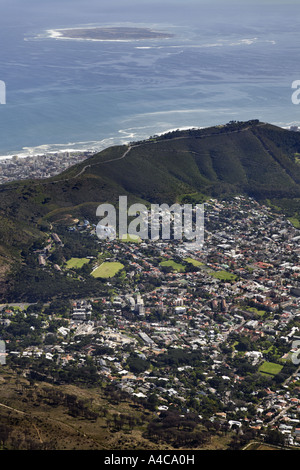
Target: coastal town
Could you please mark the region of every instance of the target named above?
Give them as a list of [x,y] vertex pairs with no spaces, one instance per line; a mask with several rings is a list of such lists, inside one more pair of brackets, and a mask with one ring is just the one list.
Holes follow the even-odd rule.
[[9,183],[7,182],[32,178],[39,179],[43,179],[57,175],[71,166],[79,163],[95,153],[95,152],[87,150],[85,151],[73,151],[51,152],[40,155],[30,155],[21,157],[17,155],[5,158],[3,157],[0,161],[0,184]]
[[[195,251],[189,243],[173,240],[141,241],[99,240],[96,235],[96,226],[88,221],[73,220],[70,225],[50,234],[47,245],[34,251],[40,271],[58,272],[60,276],[79,276],[83,283],[85,276],[93,276],[106,291],[98,296],[43,303],[18,304],[14,303],[1,306],[0,335],[6,343],[6,362],[13,366],[25,360],[24,374],[37,378],[47,373],[47,380],[55,380],[55,369],[80,368],[91,362],[95,367],[97,376],[142,403],[152,401],[157,412],[174,409],[197,413],[199,419],[209,420],[216,425],[263,438],[268,430],[275,430],[284,445],[300,446],[300,373],[298,355],[300,340],[299,232],[288,219],[250,198],[242,196],[222,201],[210,199],[205,202],[205,242],[201,250]],[[63,250],[66,233],[87,236],[97,245],[98,256],[58,260],[54,255],[57,250]],[[35,366],[43,359],[49,366],[49,371],[43,364],[43,373]]]

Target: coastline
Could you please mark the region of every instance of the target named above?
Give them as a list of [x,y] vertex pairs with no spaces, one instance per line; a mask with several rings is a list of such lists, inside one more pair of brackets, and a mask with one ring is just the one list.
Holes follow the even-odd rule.
[[34,147],[24,147],[20,150],[12,151],[5,154],[0,155],[0,162],[4,162],[6,160],[10,160],[15,157],[21,158],[23,159],[31,157],[41,157],[46,155],[63,154],[67,153],[72,154],[84,153],[87,152],[92,153],[96,153],[110,146],[111,142],[108,142],[112,139],[105,139],[104,141],[82,142],[76,142],[69,144],[49,144],[41,145]]
[[[71,154],[75,154],[87,152],[92,153],[96,153],[114,145],[127,145],[131,142],[149,138],[151,134],[145,133],[143,136],[136,133],[129,133],[128,129],[124,130],[120,129],[116,135],[99,141],[76,142],[65,144],[51,144],[39,145],[35,147],[24,147],[20,150],[12,151],[6,154],[0,154],[0,162],[4,162],[6,160],[10,160],[15,157],[24,159],[28,157],[41,157],[47,155],[51,155],[60,153],[63,154],[67,153]],[[185,130],[194,128],[199,126],[189,125],[191,126],[177,127],[164,130],[159,132],[155,132],[156,135],[162,135],[177,130]],[[121,135],[125,133],[125,137]]]
[[[72,147],[60,145],[58,149],[52,149],[51,151],[49,146],[40,146],[35,148],[41,151],[33,153],[33,151],[24,153],[15,153],[12,155],[0,156],[0,185],[2,184],[29,179],[44,179],[58,175],[70,167],[89,158],[104,149],[117,145],[132,145],[139,140],[144,140],[151,139],[148,133],[139,139],[135,133],[129,134],[127,132],[126,140],[119,138],[117,143],[114,139],[105,139],[99,147],[99,142],[92,148],[86,146],[76,149]],[[176,131],[182,131],[190,129],[204,129],[207,127],[189,126],[170,128],[162,132],[158,132],[153,135],[160,136]],[[276,126],[289,131],[299,132],[300,128],[296,125],[283,126]]]
[[[30,157],[43,157],[47,155],[65,154],[67,153],[71,155],[87,153],[96,153],[114,145],[127,145],[132,142],[150,138],[150,134],[140,135],[134,133],[128,133],[128,129],[118,131],[119,134],[125,133],[127,137],[121,137],[117,135],[98,141],[76,142],[64,144],[52,144],[38,145],[34,147],[24,147],[19,150],[9,152],[6,154],[0,154],[0,163],[3,163],[16,157],[23,159]],[[160,136],[177,130],[182,131],[190,129],[203,129],[211,126],[202,126],[188,125],[190,126],[175,127],[169,128],[162,131],[154,132],[154,134]],[[272,124],[286,130],[295,130],[294,127],[298,127],[300,132],[300,123],[291,122],[293,123],[270,123]]]

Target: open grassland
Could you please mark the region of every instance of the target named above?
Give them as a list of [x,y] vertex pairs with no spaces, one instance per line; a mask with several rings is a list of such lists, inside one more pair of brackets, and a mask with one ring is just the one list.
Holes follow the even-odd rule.
[[[29,380],[7,366],[0,368],[0,450],[130,450],[177,450],[190,448],[186,446],[174,446],[170,439],[150,439],[147,431],[149,424],[157,421],[157,414],[146,408],[141,404],[133,400],[127,395],[115,390],[105,383],[87,387],[77,385],[61,383],[57,385],[45,381]],[[228,432],[212,436],[208,435],[208,439],[197,446],[193,445],[192,449],[226,450],[232,437],[232,433]],[[204,427],[200,425],[196,429],[206,432]],[[174,428],[174,433],[179,431]],[[186,434],[185,430],[181,431]]]
[[[148,419],[142,407],[126,399],[117,399],[103,389],[99,388],[83,388],[72,385],[63,385],[57,386],[42,382],[31,384],[25,379],[20,379],[14,372],[1,368],[0,373],[0,411],[1,435],[0,449],[17,450],[96,450],[119,449],[157,449],[157,445],[144,439],[142,435],[146,428]],[[117,417],[122,417],[129,422],[129,415],[133,418],[129,425],[125,423],[120,430],[116,424]]]
[[256,314],[260,316],[261,316],[261,317],[266,315],[266,311],[265,310],[261,310],[254,307],[247,307],[245,310]]
[[98,278],[110,278],[115,276],[120,270],[124,268],[123,264],[119,262],[104,262],[97,268],[91,273],[93,277]]
[[166,261],[162,261],[160,264],[160,266],[165,267],[171,267],[174,271],[179,272],[183,272],[185,271],[185,267],[182,264],[178,263],[177,263],[173,260],[168,260]]
[[236,280],[236,276],[235,275],[231,273],[226,271],[227,270],[222,270],[220,271],[211,271],[210,274],[215,278],[221,280],[228,281],[232,281]]
[[185,261],[192,264],[197,267],[203,266],[205,264],[201,262],[192,258],[188,257],[189,258],[185,258],[184,261]]
[[81,268],[84,264],[89,263],[90,260],[87,258],[72,258],[66,262],[66,268],[68,269],[77,268]]
[[282,365],[265,361],[259,368],[259,372],[263,374],[269,375],[273,375],[273,376],[277,374],[281,371],[283,367]]

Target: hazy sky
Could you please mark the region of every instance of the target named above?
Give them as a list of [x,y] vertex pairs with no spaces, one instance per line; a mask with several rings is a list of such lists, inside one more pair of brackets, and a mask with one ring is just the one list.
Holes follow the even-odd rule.
[[31,13],[33,21],[37,18],[43,16],[45,20],[50,11],[52,17],[55,13],[58,18],[61,14],[65,15],[69,11],[73,17],[76,13],[84,18],[88,13],[98,15],[109,15],[112,17],[124,16],[126,20],[132,16],[148,17],[147,15],[166,21],[169,15],[171,20],[176,17],[195,19],[199,16],[205,17],[207,11],[215,11],[215,13],[222,10],[232,13],[236,16],[246,8],[253,14],[258,16],[268,11],[274,15],[277,9],[281,10],[286,7],[287,10],[292,12],[296,9],[300,8],[300,0],[99,0],[1,0],[0,11],[0,16],[4,20],[7,14],[9,20],[22,21],[22,14]]

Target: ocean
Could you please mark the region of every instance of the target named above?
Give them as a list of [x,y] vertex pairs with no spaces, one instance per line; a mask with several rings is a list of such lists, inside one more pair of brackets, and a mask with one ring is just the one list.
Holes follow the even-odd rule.
[[[0,104],[0,155],[35,155],[54,151],[77,150],[100,150],[106,147],[138,140],[173,129],[224,124],[232,120],[257,119],[283,127],[300,126],[300,107],[292,103],[292,82],[300,79],[300,5],[274,2],[246,3],[188,0],[184,2],[165,0],[141,1],[57,0],[46,1],[34,0],[2,0],[0,26],[0,79],[5,85],[5,104]],[[65,28],[92,27],[140,27],[173,34],[171,38],[122,41],[67,40],[55,37],[54,30]]]

